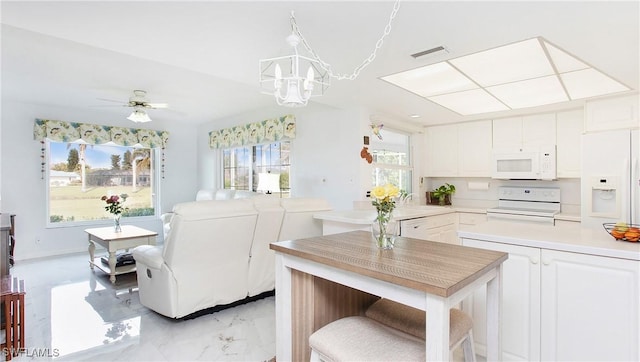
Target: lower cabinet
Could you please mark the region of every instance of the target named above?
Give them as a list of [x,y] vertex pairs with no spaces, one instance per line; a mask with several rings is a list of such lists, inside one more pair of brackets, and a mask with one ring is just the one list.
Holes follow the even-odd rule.
[[[519,246],[463,238],[462,245],[510,253],[509,258],[503,265],[502,343],[504,360],[539,361],[592,361],[597,360],[640,361],[640,262],[638,261]],[[472,315],[474,322],[474,337],[477,352],[483,356],[486,350],[485,289],[480,289],[464,302],[463,308]]]
[[459,244],[457,236],[457,217],[455,213],[448,213],[450,214],[445,214],[423,217],[414,219],[402,220],[400,226],[400,236],[426,240],[442,242],[453,244]]

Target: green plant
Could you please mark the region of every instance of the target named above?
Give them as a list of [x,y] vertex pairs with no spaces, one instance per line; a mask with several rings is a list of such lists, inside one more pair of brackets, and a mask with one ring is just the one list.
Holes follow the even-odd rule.
[[445,205],[446,196],[448,195],[452,195],[456,191],[455,186],[447,183],[445,183],[445,184],[432,191],[433,196],[438,199],[439,203],[439,205]]

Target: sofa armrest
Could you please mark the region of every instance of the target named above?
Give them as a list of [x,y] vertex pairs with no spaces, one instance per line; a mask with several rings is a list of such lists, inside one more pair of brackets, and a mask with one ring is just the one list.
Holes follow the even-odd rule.
[[142,245],[132,249],[132,254],[137,263],[140,263],[148,266],[154,269],[160,269],[164,261],[162,254],[162,248],[158,246],[146,245]]
[[160,215],[160,218],[163,224],[165,224],[169,223],[174,214],[173,212],[167,212],[169,213],[164,213]]

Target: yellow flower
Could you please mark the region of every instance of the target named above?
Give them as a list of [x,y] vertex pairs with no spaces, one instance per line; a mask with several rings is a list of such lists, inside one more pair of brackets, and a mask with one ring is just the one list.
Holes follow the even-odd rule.
[[385,187],[379,186],[377,186],[372,189],[371,195],[375,198],[381,200],[388,196],[387,195]]
[[391,198],[399,196],[399,188],[391,184],[388,184],[384,186],[384,187],[386,195]]

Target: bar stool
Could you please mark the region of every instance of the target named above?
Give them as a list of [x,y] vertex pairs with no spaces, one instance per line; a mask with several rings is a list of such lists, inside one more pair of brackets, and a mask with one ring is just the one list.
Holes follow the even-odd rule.
[[[387,299],[380,299],[365,311],[366,317],[347,317],[333,322],[323,327],[310,336],[309,341],[312,350],[311,355],[311,361],[382,360],[425,360],[425,312]],[[472,335],[472,319],[465,313],[457,309],[450,309],[450,360],[454,350],[462,344],[465,361],[475,361],[475,354]]]

